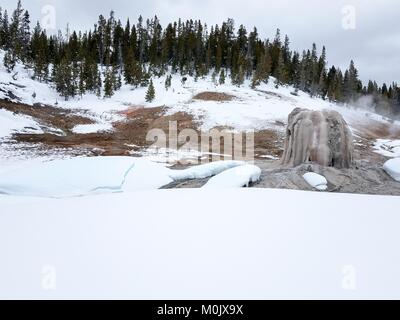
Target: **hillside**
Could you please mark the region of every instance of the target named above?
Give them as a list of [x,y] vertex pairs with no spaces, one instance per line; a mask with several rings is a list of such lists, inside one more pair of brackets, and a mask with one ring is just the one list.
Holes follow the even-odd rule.
[[[146,150],[147,143],[145,138],[148,130],[158,128],[168,131],[169,121],[177,120],[179,129],[193,128],[199,131],[205,131],[215,128],[223,128],[235,131],[255,130],[256,134],[256,157],[275,159],[280,156],[282,150],[285,127],[289,113],[297,107],[316,110],[331,109],[339,111],[353,130],[356,145],[360,152],[373,151],[375,146],[389,152],[385,146],[396,143],[395,139],[400,131],[398,123],[367,110],[368,106],[363,107],[331,103],[318,98],[312,98],[306,93],[300,91],[295,95],[295,89],[289,86],[275,87],[273,78],[267,84],[263,84],[252,90],[248,81],[239,87],[231,84],[216,85],[212,80],[211,75],[196,80],[190,77],[183,84],[181,75],[173,75],[170,89],[165,87],[165,77],[154,78],[156,97],[150,104],[145,101],[146,88],[133,88],[129,85],[125,85],[111,98],[100,98],[91,94],[86,94],[81,97],[65,100],[53,89],[51,84],[42,83],[31,79],[32,71],[17,63],[14,73],[8,73],[2,65],[0,69],[0,87],[2,132],[3,146],[7,144],[7,150],[14,148],[23,148],[33,150],[28,144],[41,144],[41,154],[51,157],[61,151],[68,155],[91,154],[122,155],[132,152],[136,155],[149,155],[153,150]],[[183,149],[179,157],[186,157]],[[2,152],[1,156],[3,160],[7,155]],[[39,156],[33,151],[31,157]],[[0,60],[5,53],[0,51]],[[112,141],[108,146],[104,141]],[[154,156],[164,156],[159,152]]]

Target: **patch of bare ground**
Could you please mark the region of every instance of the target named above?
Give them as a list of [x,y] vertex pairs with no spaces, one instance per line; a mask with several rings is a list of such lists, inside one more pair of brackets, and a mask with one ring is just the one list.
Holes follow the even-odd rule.
[[255,152],[256,158],[263,158],[263,156],[271,156],[277,158],[281,158],[283,153],[284,143],[285,138],[283,133],[278,131],[270,130],[263,130],[255,132],[254,143],[255,141]]
[[394,123],[388,122],[390,121],[384,122],[378,121],[371,119],[367,120],[369,121],[364,122],[360,122],[352,123],[352,127],[358,131],[360,135],[367,139],[400,139],[400,126]]
[[[152,143],[145,140],[149,131],[153,129],[162,129],[168,136],[169,130],[169,121],[177,121],[178,133],[182,130],[188,128],[197,128],[191,115],[181,112],[171,115],[165,115],[165,108],[161,107],[151,108],[144,108],[138,107],[129,109],[124,113],[126,117],[123,121],[113,123],[114,132],[102,132],[86,134],[78,134],[68,131],[62,136],[47,133],[43,134],[15,134],[13,137],[17,142],[47,145],[50,148],[77,148],[89,150],[97,150],[96,153],[106,156],[128,155],[132,149],[131,145],[146,147]],[[57,114],[58,119],[66,116]],[[59,119],[58,121],[62,122],[66,119]]]
[[360,122],[352,123],[352,128],[355,129],[355,151],[354,155],[355,159],[364,163],[377,165],[381,167],[386,160],[387,162],[387,158],[373,151],[373,146],[377,139],[400,139],[400,126],[390,122],[383,122],[370,119],[365,122]]
[[226,93],[212,92],[203,92],[198,94],[193,97],[194,100],[213,101],[222,102],[227,101],[231,101],[237,97],[234,96]]
[[274,92],[262,90],[256,89],[255,91],[259,92],[260,93],[265,95],[267,99],[271,98],[272,97],[277,98],[284,101],[292,102],[296,103],[296,101],[294,98],[290,97]]
[[0,102],[0,109],[4,109],[16,114],[20,114],[29,116],[37,120],[40,124],[59,129],[63,131],[69,131],[77,125],[93,124],[94,121],[86,117],[79,115],[75,114],[73,110],[59,108],[47,105],[39,105],[37,104],[32,106],[20,103],[16,103],[1,99]]

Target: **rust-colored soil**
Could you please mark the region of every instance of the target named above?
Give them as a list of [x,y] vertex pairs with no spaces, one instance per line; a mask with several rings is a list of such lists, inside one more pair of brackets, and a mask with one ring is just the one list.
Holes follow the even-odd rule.
[[255,133],[255,155],[258,155],[258,157],[265,156],[265,155],[272,156],[279,158],[283,155],[284,141],[284,137],[283,133],[271,130],[263,130]]
[[[117,122],[113,124],[114,128],[114,132],[104,132],[85,134],[76,134],[70,131],[66,131],[66,136],[60,136],[48,133],[42,134],[16,134],[12,137],[18,142],[31,143],[40,143],[46,145],[50,148],[75,148],[96,149],[102,151],[99,153],[106,156],[117,155],[128,155],[132,149],[132,145],[144,147],[152,143],[145,140],[149,131],[153,129],[163,129],[168,136],[170,121],[177,121],[178,132],[186,128],[195,128],[197,127],[190,115],[182,112],[167,116],[165,114],[165,109],[161,107],[151,108],[138,108],[133,109],[127,109],[130,111],[125,113],[126,117],[124,121]],[[70,123],[69,115],[59,113],[55,115],[58,124]],[[83,122],[83,120],[72,118],[80,122],[72,122],[68,128],[72,127]],[[54,127],[57,122],[53,121]],[[64,124],[63,127],[68,127]]]
[[193,99],[197,100],[210,101],[219,101],[217,102],[230,101],[232,100],[236,97],[234,96],[229,94],[216,92],[203,92],[194,96]]
[[0,99],[0,109],[4,109],[15,113],[30,116],[36,119],[39,123],[66,131],[70,131],[74,126],[79,125],[90,124],[94,123],[92,120],[86,117],[75,114],[73,110],[64,109],[46,105],[36,105],[32,106],[24,104],[19,103],[15,103],[5,100]]
[[363,137],[369,139],[400,139],[400,126],[393,124],[389,123],[385,123],[378,121],[370,119],[367,123],[356,123],[351,125],[358,130]]

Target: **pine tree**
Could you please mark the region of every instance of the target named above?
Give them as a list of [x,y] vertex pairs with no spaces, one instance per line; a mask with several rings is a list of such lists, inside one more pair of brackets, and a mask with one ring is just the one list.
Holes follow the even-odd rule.
[[21,0],[19,0],[17,4],[17,8],[14,10],[11,21],[10,30],[10,37],[12,40],[11,44],[11,48],[13,51],[14,55],[18,58],[22,58],[23,54],[24,41],[23,20],[23,14],[24,12],[22,7]]
[[146,102],[152,102],[155,98],[155,89],[153,83],[152,79],[151,81],[150,79],[150,83],[147,91],[146,94],[145,98]]
[[107,67],[104,76],[104,96],[105,98],[109,98],[113,96],[114,92],[115,84],[115,79],[113,71],[110,67]]
[[122,79],[119,67],[115,65],[112,68],[112,73],[113,89],[114,91],[118,91],[121,88],[122,84]]
[[53,74],[53,80],[56,86],[57,91],[67,100],[71,97],[75,97],[76,89],[73,77],[73,72],[71,64],[65,56],[58,65],[54,67]]
[[141,84],[142,78],[142,69],[139,63],[135,58],[135,55],[132,48],[129,48],[125,62],[124,73],[124,78],[126,83],[134,86],[137,87]]
[[214,69],[212,73],[211,80],[214,85],[217,85],[217,81],[216,79],[217,77],[217,73],[215,69]]
[[226,78],[225,74],[225,70],[223,68],[220,73],[219,80],[219,84],[221,85],[225,84]]
[[275,83],[276,87],[278,87],[283,84],[286,83],[287,83],[288,79],[287,74],[285,67],[283,55],[283,54],[282,50],[279,54],[278,62],[276,67],[275,74],[276,79]]
[[16,59],[14,53],[10,51],[7,51],[4,57],[4,61],[3,62],[5,67],[7,71],[7,72],[11,73],[14,69],[16,64]]
[[44,31],[42,31],[39,23],[38,22],[34,30],[31,42],[31,48],[33,60],[34,70],[34,75],[37,80],[41,81],[47,78],[48,74],[47,47],[47,37]]
[[3,12],[1,6],[0,8],[0,49],[2,49],[4,45],[4,41],[3,39],[4,35],[3,26]]
[[[28,11],[25,11],[23,15],[20,28],[21,40],[21,58],[23,61],[27,61],[30,57],[30,41],[31,37],[30,26],[30,16]],[[47,37],[46,36],[45,41],[47,41]]]
[[5,10],[3,16],[1,24],[0,32],[1,43],[1,47],[7,50],[11,47],[11,42],[9,26],[9,21],[8,14],[7,10]]
[[257,67],[253,75],[251,87],[254,89],[257,86],[262,82],[267,83],[270,75],[272,61],[271,63],[271,58],[268,52],[267,53],[262,55],[257,65]]
[[170,75],[169,74],[166,78],[165,85],[166,91],[168,91],[172,84],[172,76]]
[[102,82],[101,73],[99,70],[97,76],[96,93],[97,97],[101,98]]

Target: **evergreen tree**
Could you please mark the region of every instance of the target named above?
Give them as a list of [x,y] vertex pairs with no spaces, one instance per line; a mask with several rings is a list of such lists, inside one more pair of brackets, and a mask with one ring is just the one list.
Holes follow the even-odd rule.
[[268,52],[266,53],[261,56],[256,69],[253,75],[252,84],[252,88],[254,88],[260,84],[262,82],[267,83],[270,75],[272,65],[271,58]]
[[53,80],[56,86],[57,91],[67,100],[71,97],[74,97],[76,92],[76,88],[75,86],[73,72],[71,64],[65,56],[59,64],[54,67],[53,74]]
[[165,85],[166,91],[168,91],[172,84],[172,76],[170,75],[169,74],[166,78]]
[[14,69],[16,64],[16,59],[14,53],[10,51],[7,51],[4,57],[4,61],[3,62],[5,67],[7,71],[7,72],[11,73]]
[[99,70],[97,76],[97,80],[96,89],[95,87],[97,97],[101,97],[102,89],[102,82],[101,73]]
[[1,6],[0,8],[0,49],[2,49],[4,45],[4,41],[3,39],[4,35],[3,26],[3,12]]
[[346,102],[353,101],[356,99],[359,88],[358,72],[353,61],[352,62],[351,60],[350,65],[348,70],[346,70],[344,80],[343,87],[344,97],[346,101]]
[[151,81],[150,79],[150,83],[147,91],[146,94],[145,98],[146,102],[152,102],[155,98],[155,89],[153,83],[152,79]]
[[38,22],[34,30],[31,42],[31,49],[34,68],[34,75],[37,80],[41,81],[47,78],[48,74],[48,63],[47,58],[48,54],[47,37],[45,32],[41,30],[40,24]]
[[2,20],[1,33],[1,46],[6,50],[10,49],[11,47],[11,37],[9,28],[9,19],[7,10],[5,10]]
[[283,54],[282,50],[279,54],[279,56],[277,64],[275,71],[275,75],[276,79],[275,83],[276,87],[288,82],[288,77],[284,62]]
[[[30,26],[30,16],[28,11],[25,11],[23,15],[20,28],[21,44],[21,58],[23,61],[27,61],[30,57],[31,52],[30,51],[30,41],[31,37]],[[47,41],[47,37],[45,37],[45,41]]]
[[125,62],[124,74],[124,78],[126,83],[134,86],[137,87],[141,84],[142,78],[142,69],[139,63],[135,58],[135,55],[132,48],[129,48]]
[[24,12],[22,7],[21,0],[19,0],[17,4],[17,8],[14,11],[12,15],[11,23],[10,28],[10,37],[12,40],[11,44],[11,48],[14,54],[17,58],[22,58],[23,54],[24,42],[23,17]]
[[221,85],[225,84],[226,78],[225,74],[225,70],[223,68],[220,73],[219,80],[219,84]]
[[108,67],[107,67],[104,74],[104,96],[105,98],[109,98],[113,96],[114,92],[115,84],[115,77],[112,68]]

